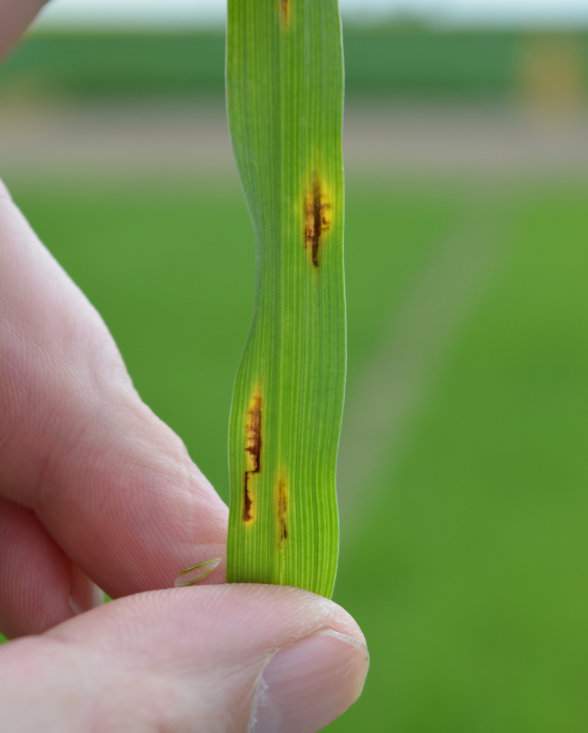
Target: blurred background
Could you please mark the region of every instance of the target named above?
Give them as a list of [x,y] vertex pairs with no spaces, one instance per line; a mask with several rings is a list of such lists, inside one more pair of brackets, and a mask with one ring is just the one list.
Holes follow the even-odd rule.
[[[588,396],[588,7],[583,0],[403,0],[344,1],[347,79],[346,146],[348,185],[347,243],[350,368],[339,485],[342,511],[342,555],[336,596],[361,622],[371,645],[372,667],[364,698],[330,730],[417,733],[576,733],[588,728],[587,438]],[[0,172],[44,241],[105,316],[144,399],[177,430],[221,494],[226,497],[226,423],[232,383],[251,317],[254,283],[254,242],[231,153],[223,109],[223,1],[54,0],[24,42],[0,69]]]

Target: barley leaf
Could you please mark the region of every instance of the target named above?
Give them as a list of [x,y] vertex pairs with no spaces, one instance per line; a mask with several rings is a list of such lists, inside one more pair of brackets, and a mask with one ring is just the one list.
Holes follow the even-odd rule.
[[234,388],[229,430],[229,474],[231,502],[228,547],[228,580],[295,585],[328,596],[332,594],[338,559],[338,520],[335,477],[345,379],[346,341],[343,248],[344,189],[341,144],[343,73],[340,18],[337,0],[228,0],[227,85],[229,122],[236,158],[257,238],[258,258],[256,314]]

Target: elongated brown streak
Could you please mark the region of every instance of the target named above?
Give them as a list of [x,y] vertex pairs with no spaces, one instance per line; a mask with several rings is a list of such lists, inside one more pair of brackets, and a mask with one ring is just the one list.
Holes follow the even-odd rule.
[[279,0],[280,4],[280,17],[283,28],[287,29],[290,25],[291,13],[291,4],[292,0]]
[[278,538],[280,548],[282,548],[288,538],[288,494],[286,482],[282,477],[278,480],[277,501]]
[[246,468],[244,475],[243,521],[248,524],[252,523],[255,519],[255,498],[253,486],[253,478],[255,474],[259,474],[261,470],[262,432],[262,398],[260,393],[257,389],[253,394],[249,402],[246,419],[245,434],[245,462]]
[[328,197],[319,177],[315,174],[311,188],[305,197],[305,226],[304,230],[305,246],[308,252],[313,266],[318,269],[320,265],[320,251],[323,240],[323,235],[331,228],[332,220],[332,204]]

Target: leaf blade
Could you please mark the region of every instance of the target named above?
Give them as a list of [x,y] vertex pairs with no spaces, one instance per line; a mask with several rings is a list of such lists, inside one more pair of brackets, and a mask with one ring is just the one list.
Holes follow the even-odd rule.
[[343,75],[340,19],[337,0],[229,0],[227,59],[227,95],[229,119],[235,154],[258,241],[258,283],[255,318],[235,384],[229,431],[229,475],[231,502],[228,549],[228,580],[291,584],[331,596],[336,572],[338,549],[338,523],[335,476],[345,380],[346,340],[343,247],[344,194],[341,143]]

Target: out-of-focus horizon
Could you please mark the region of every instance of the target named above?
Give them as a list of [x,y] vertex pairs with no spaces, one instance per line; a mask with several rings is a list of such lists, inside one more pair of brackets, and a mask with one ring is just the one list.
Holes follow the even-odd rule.
[[[439,171],[501,173],[516,177],[542,171],[576,174],[588,164],[588,147],[581,144],[585,132],[588,67],[588,26],[569,29],[545,27],[479,25],[450,27],[404,15],[392,15],[378,23],[346,21],[344,27],[346,70],[346,155],[349,171]],[[68,169],[134,169],[139,166],[163,170],[200,170],[235,172],[223,112],[224,76],[224,40],[222,27],[190,25],[176,29],[165,24],[148,27],[38,26],[0,69],[0,87],[5,103],[0,125],[0,157],[7,169],[46,166],[61,170],[66,159]],[[43,123],[44,136],[28,126],[29,118]],[[50,133],[53,145],[45,144]]]

